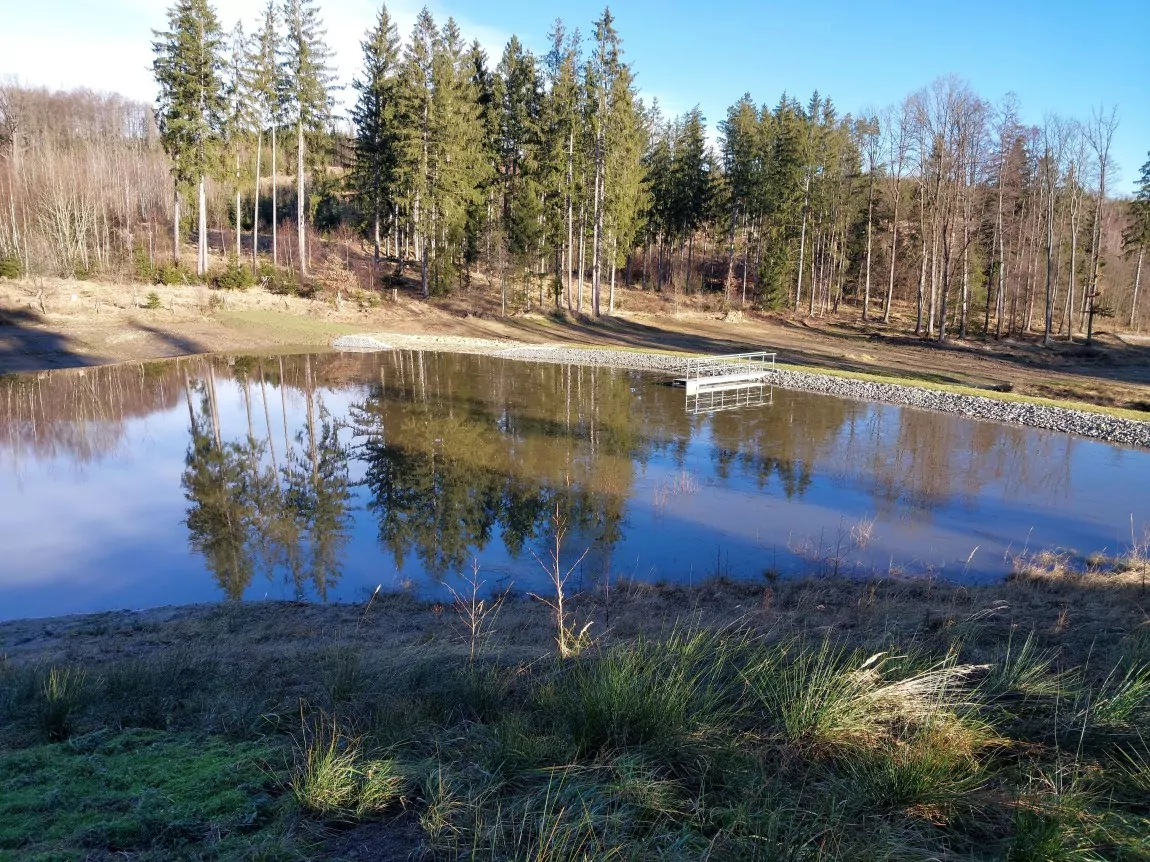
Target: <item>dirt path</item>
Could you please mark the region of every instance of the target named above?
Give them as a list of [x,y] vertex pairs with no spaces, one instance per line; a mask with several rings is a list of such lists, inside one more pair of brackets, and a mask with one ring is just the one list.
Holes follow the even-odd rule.
[[[365,295],[340,303],[272,295],[262,289],[225,293],[198,286],[141,288],[123,285],[57,280],[0,281],[0,373],[162,358],[192,353],[278,350],[328,346],[339,334],[370,334],[390,343],[439,349],[486,350],[521,344],[593,345],[629,349],[716,353],[765,348],[778,350],[781,362],[890,376],[931,383],[1005,389],[1023,394],[1144,410],[1150,409],[1150,340],[1105,335],[1096,348],[1060,343],[1052,348],[1021,341],[985,344],[977,341],[939,345],[849,320],[799,320],[775,316],[746,316],[642,291],[621,291],[619,316],[599,319],[532,314],[501,318],[488,295],[476,294],[427,303],[402,293],[396,301]],[[153,291],[160,308],[142,308]]]

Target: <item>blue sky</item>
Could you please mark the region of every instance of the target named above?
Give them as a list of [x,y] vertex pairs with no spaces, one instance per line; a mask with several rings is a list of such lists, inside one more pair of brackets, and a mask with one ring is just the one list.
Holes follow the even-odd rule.
[[[1026,122],[1040,123],[1046,112],[1087,119],[1093,106],[1117,104],[1120,122],[1112,153],[1120,171],[1115,191],[1130,192],[1150,148],[1150,54],[1144,43],[1150,28],[1150,0],[1097,0],[1089,4],[1064,0],[973,0],[959,4],[911,2],[852,3],[847,0],[808,0],[788,3],[721,0],[704,5],[683,0],[630,0],[611,7],[644,95],[657,97],[670,114],[699,104],[712,126],[744,91],[772,105],[784,90],[805,100],[816,87],[844,112],[889,105],[941,75],[956,74],[993,102],[1011,90],[1020,97]],[[154,96],[150,72],[150,29],[164,24],[165,0],[40,0],[0,0],[0,76],[15,76],[27,84],[115,90],[146,101]],[[470,0],[436,0],[427,4],[440,21],[453,14],[468,38],[478,38],[496,61],[509,34],[517,33],[532,50],[545,51],[549,26],[557,16],[587,32],[602,8],[600,0],[474,2]],[[378,8],[376,0],[320,0],[342,79],[349,82],[359,62],[358,42]],[[250,29],[266,0],[217,0],[216,6],[227,27],[241,18]],[[406,36],[421,4],[418,0],[401,0],[388,4]]]

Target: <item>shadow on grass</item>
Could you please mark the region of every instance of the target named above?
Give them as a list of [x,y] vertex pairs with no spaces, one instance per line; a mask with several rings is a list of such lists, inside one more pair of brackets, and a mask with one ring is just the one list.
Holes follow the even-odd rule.
[[46,321],[41,315],[29,309],[0,309],[0,373],[40,370],[47,366],[51,368],[71,368],[97,365],[107,361],[100,357],[83,353],[79,345],[67,336],[46,328]]

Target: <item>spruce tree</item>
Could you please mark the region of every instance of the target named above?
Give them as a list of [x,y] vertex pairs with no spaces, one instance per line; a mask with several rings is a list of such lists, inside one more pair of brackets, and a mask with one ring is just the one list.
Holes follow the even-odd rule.
[[719,125],[723,166],[729,185],[730,220],[729,226],[727,266],[725,286],[728,297],[734,289],[734,270],[736,230],[741,217],[746,223],[756,215],[760,205],[763,180],[762,169],[764,162],[759,116],[749,92],[729,109],[726,117]]
[[556,19],[551,32],[551,48],[546,59],[548,86],[544,101],[544,126],[543,183],[553,207],[551,219],[554,245],[562,249],[556,275],[562,272],[568,311],[573,310],[574,224],[576,142],[582,137],[578,135],[580,91],[578,77],[580,35],[578,29],[569,35],[561,20]]
[[513,36],[507,45],[494,80],[494,94],[499,106],[499,169],[502,188],[501,214],[508,250],[522,270],[530,268],[530,258],[538,252],[543,233],[541,199],[544,192],[540,181],[541,113],[541,93],[542,87],[533,56],[523,48],[517,37]]
[[587,65],[586,78],[588,102],[587,110],[593,145],[592,231],[592,305],[595,316],[600,315],[601,277],[604,232],[603,227],[607,153],[611,143],[607,138],[607,130],[611,111],[615,80],[621,69],[621,40],[613,25],[614,19],[609,9],[605,9],[595,24],[595,46]]
[[437,291],[449,291],[452,277],[462,258],[468,214],[475,203],[482,199],[482,191],[490,178],[490,165],[486,159],[483,145],[485,133],[471,50],[464,43],[454,19],[449,19],[444,27],[438,48],[433,57],[429,159],[429,204],[432,220],[432,257],[434,285]]
[[325,42],[326,35],[315,0],[284,0],[283,13],[287,31],[285,40],[283,65],[286,97],[297,129],[297,223],[299,270],[302,276],[307,276],[308,254],[306,240],[305,149],[305,132],[322,132],[331,118],[333,103],[331,93],[335,80],[329,64],[332,55]]
[[241,142],[255,123],[255,112],[252,100],[252,73],[249,61],[249,47],[241,23],[237,22],[228,39],[229,52],[224,91],[228,111],[224,131],[227,146],[232,149],[234,157],[233,191],[235,196],[235,254],[238,261],[241,255],[242,244],[241,235],[241,200],[243,176],[241,164]]
[[250,61],[250,87],[257,130],[256,168],[252,234],[253,268],[256,268],[258,253],[259,214],[263,141],[262,135],[265,128],[270,129],[271,147],[271,225],[273,265],[278,266],[277,147],[277,128],[282,119],[284,83],[279,65],[280,41],[276,0],[268,0],[262,27],[255,40]]
[[404,53],[399,90],[400,124],[399,147],[399,172],[403,188],[415,255],[420,267],[421,294],[426,299],[429,295],[427,234],[431,221],[427,204],[429,192],[429,153],[432,141],[432,65],[441,37],[430,13],[425,7],[418,16]]
[[397,195],[396,186],[399,154],[399,37],[385,5],[380,10],[377,22],[367,33],[362,45],[364,62],[362,77],[353,81],[353,86],[360,94],[351,116],[355,125],[355,158],[352,175],[352,184],[356,191],[359,210],[372,231],[374,267],[379,265],[381,224],[386,214],[393,211]]
[[710,163],[707,150],[705,121],[698,107],[694,107],[676,124],[677,132],[674,148],[674,161],[671,179],[672,193],[672,216],[671,231],[680,245],[685,241],[688,247],[686,286],[689,287],[690,272],[693,256],[693,238],[709,209],[711,188],[709,176]]
[[153,70],[160,90],[157,105],[157,116],[162,144],[172,161],[176,192],[173,232],[175,260],[179,263],[180,192],[195,183],[198,187],[198,235],[197,274],[204,274],[207,268],[206,179],[227,107],[221,85],[223,35],[214,10],[207,0],[178,0],[168,11],[168,31],[155,31]]
[[630,68],[623,65],[613,83],[612,110],[609,118],[607,139],[610,143],[606,165],[606,175],[609,180],[606,187],[605,212],[609,246],[610,282],[608,313],[614,314],[616,272],[633,247],[642,226],[642,219],[648,205],[648,192],[644,176],[643,157],[647,147],[647,131],[642,103],[634,89]]
[[1136,328],[1137,310],[1146,245],[1150,245],[1150,158],[1141,167],[1138,187],[1130,206],[1130,222],[1123,236],[1123,246],[1128,251],[1138,250],[1128,326],[1131,330]]

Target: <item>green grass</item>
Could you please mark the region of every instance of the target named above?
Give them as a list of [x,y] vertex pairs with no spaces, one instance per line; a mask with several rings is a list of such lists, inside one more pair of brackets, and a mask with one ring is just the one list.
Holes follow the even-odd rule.
[[256,309],[241,310],[222,310],[215,313],[214,317],[226,326],[244,332],[257,333],[265,337],[271,337],[284,344],[302,345],[327,344],[335,337],[362,332],[364,327],[351,324],[320,320],[280,311]]
[[282,822],[272,795],[276,782],[264,765],[278,756],[274,748],[254,742],[230,742],[187,734],[165,734],[155,731],[102,729],[59,743],[39,745],[0,754],[0,859],[57,860],[93,858],[96,854],[120,854],[133,859],[203,858],[208,859],[251,858],[257,850],[274,859],[283,841]]
[[[899,635],[874,632],[771,634],[693,624],[651,636],[601,642],[575,658],[493,649],[472,661],[465,645],[396,649],[368,634],[358,642],[265,635],[227,654],[228,637],[246,632],[244,605],[206,616],[200,642],[153,649],[148,655],[68,665],[67,677],[43,665],[0,664],[0,859],[337,859],[339,836],[356,826],[393,838],[406,822],[414,831],[395,855],[421,854],[429,860],[686,862],[695,860],[1016,859],[1149,859],[1150,846],[1150,681],[1139,631],[1109,649],[1053,650],[1048,632],[1001,628],[1002,638],[973,626],[925,627]],[[70,679],[67,740],[51,741],[56,726],[32,708]],[[161,634],[142,630],[141,643]]]

